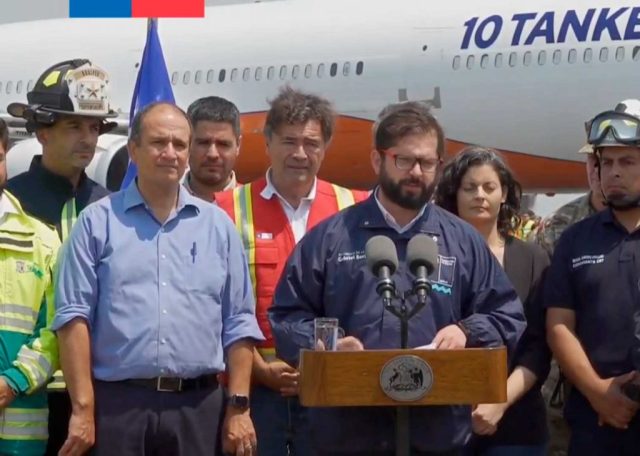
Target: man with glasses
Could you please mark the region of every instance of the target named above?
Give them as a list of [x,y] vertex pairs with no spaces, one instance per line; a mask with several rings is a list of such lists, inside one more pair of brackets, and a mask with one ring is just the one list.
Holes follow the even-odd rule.
[[267,312],[271,304],[275,287],[289,254],[307,231],[326,218],[342,209],[366,198],[367,192],[349,190],[316,178],[333,134],[335,115],[329,101],[285,87],[271,103],[264,129],[269,159],[271,165],[264,178],[216,196],[216,202],[234,221],[244,243],[257,303],[256,315],[266,340],[254,352],[253,376],[254,384],[251,393],[251,414],[260,444],[260,456],[310,455],[306,413],[296,400],[298,372],[294,366],[276,358]]
[[[414,277],[405,263],[409,239],[418,234],[426,234],[438,244],[438,264],[429,279],[433,285],[427,304],[409,320],[408,347],[429,345],[442,349],[505,345],[512,351],[525,326],[522,305],[504,272],[480,235],[466,223],[430,202],[436,185],[444,152],[444,137],[442,129],[425,105],[411,102],[394,105],[384,109],[374,129],[374,149],[371,154],[371,162],[378,179],[378,186],[368,199],[331,217],[311,232],[296,246],[279,281],[269,315],[275,338],[278,357],[293,365],[298,364],[299,350],[314,348],[313,320],[317,317],[338,318],[346,336],[338,339],[337,350],[387,349],[400,347],[400,324],[397,318],[385,310],[376,290],[377,279],[369,270],[364,251],[368,240],[377,235],[384,235],[395,241],[400,265],[393,278],[400,291],[411,290]],[[350,407],[309,409],[313,449],[317,455],[370,455],[385,456],[394,454],[394,410],[387,408]],[[439,406],[435,407],[412,407],[410,419],[411,455],[458,455],[471,435],[471,409],[466,406]],[[410,297],[407,304],[413,307],[415,297]]]
[[598,162],[601,186],[608,208],[568,228],[560,239],[556,247],[545,288],[545,302],[548,308],[547,316],[548,340],[560,367],[573,386],[565,408],[565,416],[571,431],[569,455],[637,455],[640,448],[640,417],[638,413],[637,388],[640,366],[640,180],[640,100],[624,100],[613,110],[600,113],[587,123],[587,136]]

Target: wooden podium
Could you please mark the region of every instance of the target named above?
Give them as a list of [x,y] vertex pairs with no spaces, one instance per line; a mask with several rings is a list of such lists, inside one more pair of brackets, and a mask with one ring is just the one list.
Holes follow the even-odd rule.
[[396,454],[409,455],[409,427],[407,406],[482,404],[506,402],[507,358],[505,347],[483,349],[429,350],[424,349],[345,351],[320,351],[302,350],[300,358],[300,388],[299,397],[302,405],[309,407],[374,406],[397,406],[396,439]]

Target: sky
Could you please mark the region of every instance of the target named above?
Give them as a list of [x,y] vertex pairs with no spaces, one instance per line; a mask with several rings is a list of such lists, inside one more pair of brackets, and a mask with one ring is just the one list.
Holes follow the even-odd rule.
[[[67,17],[69,0],[0,0],[1,5],[0,10],[0,23],[14,22],[34,20]],[[205,0],[207,6],[223,4],[246,3],[252,2],[252,0]]]

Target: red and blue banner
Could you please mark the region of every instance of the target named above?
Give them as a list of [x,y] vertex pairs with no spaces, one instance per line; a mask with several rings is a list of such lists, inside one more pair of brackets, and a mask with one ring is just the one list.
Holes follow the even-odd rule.
[[69,0],[69,13],[71,18],[117,18],[140,17],[168,18],[169,17],[204,17],[205,7],[204,0]]

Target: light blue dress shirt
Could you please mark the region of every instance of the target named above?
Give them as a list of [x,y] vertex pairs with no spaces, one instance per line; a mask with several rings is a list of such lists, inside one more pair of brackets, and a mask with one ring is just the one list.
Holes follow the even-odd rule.
[[56,291],[56,314],[52,328],[56,331],[75,318],[83,318],[89,323],[92,347],[92,366],[95,379],[106,381],[163,376],[190,378],[225,370],[224,349],[240,339],[264,340],[254,315],[255,303],[243,246],[234,226],[226,214],[216,206],[192,196],[180,189],[176,209],[164,224],[158,222],[142,198],[136,184],[131,184],[127,189],[108,196],[86,208],[80,215],[64,248],[60,260]]

